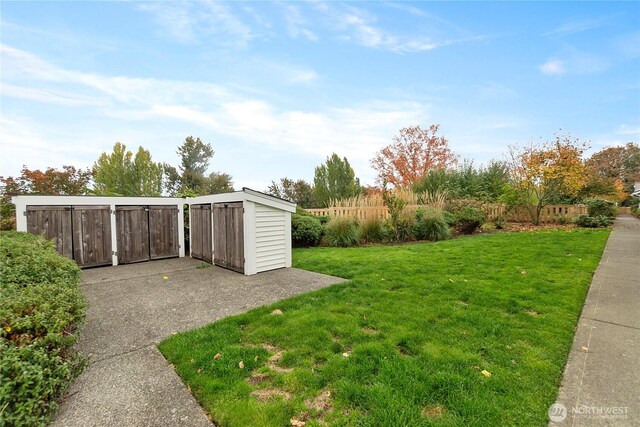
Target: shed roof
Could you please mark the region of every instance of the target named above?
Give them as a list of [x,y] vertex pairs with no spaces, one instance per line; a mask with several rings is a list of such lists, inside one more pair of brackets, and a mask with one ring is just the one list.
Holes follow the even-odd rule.
[[234,192],[200,196],[185,199],[189,204],[210,203],[221,203],[225,202],[250,201],[293,213],[296,211],[296,204],[290,201],[283,199],[261,192],[244,187],[241,191]]

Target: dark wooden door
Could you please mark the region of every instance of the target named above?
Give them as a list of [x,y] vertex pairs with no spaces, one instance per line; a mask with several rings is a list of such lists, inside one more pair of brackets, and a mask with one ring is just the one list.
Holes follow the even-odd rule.
[[214,264],[226,268],[239,272],[244,273],[244,243],[243,220],[243,206],[242,202],[236,202],[234,203],[215,203],[213,209],[213,225],[214,247]]
[[148,208],[145,206],[116,206],[116,212],[117,244],[118,248],[117,252],[118,262],[124,264],[145,261],[150,259],[149,240],[149,219]]
[[109,206],[73,206],[72,211],[73,241],[73,259],[82,267],[106,265],[112,264],[111,226]]
[[179,252],[178,215],[179,211],[177,206],[149,206],[148,213],[149,217],[148,224],[149,222],[150,259],[158,259],[178,256]]
[[197,205],[191,205],[190,211],[191,249],[191,257],[202,260],[213,263],[212,250],[212,219],[211,204],[201,204]]
[[54,240],[54,244],[59,254],[72,259],[74,258],[73,249],[73,239],[72,214],[70,206],[28,206],[26,211],[27,221],[27,231],[32,234],[42,235],[49,240]]

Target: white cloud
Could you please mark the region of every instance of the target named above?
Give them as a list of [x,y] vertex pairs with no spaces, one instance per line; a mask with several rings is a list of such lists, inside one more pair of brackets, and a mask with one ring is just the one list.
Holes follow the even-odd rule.
[[562,36],[579,33],[590,30],[599,28],[608,24],[609,20],[608,18],[604,18],[600,18],[594,19],[576,20],[565,23],[550,31],[543,33],[544,36]]
[[192,43],[200,41],[214,42],[225,45],[245,46],[249,42],[256,37],[251,27],[242,22],[226,5],[217,2],[209,1],[192,2],[188,1],[176,2],[163,1],[142,4],[138,6],[138,10],[152,14],[162,31],[178,42],[185,43]]
[[565,65],[563,61],[555,59],[550,59],[539,67],[540,71],[544,74],[549,75],[560,75],[566,73]]
[[304,38],[310,41],[316,41],[320,39],[314,32],[307,27],[307,21],[303,16],[298,6],[287,4],[284,7],[284,15],[287,26],[288,34],[293,38]]
[[[316,111],[283,108],[258,96],[201,82],[136,78],[85,73],[60,68],[24,51],[2,46],[3,65],[12,70],[23,70],[22,74],[12,72],[3,76],[3,82],[15,80],[26,86],[47,84],[47,92],[56,93],[55,85],[65,86],[64,96],[66,100],[103,99],[103,104],[87,105],[84,109],[96,108],[92,115],[101,117],[101,129],[93,128],[86,133],[99,134],[99,139],[91,146],[106,149],[116,140],[127,140],[121,135],[128,130],[140,128],[151,134],[160,134],[162,129],[189,129],[176,132],[200,133],[221,141],[235,141],[248,149],[259,150],[266,146],[272,150],[301,155],[307,154],[322,159],[333,152],[348,157],[364,180],[374,181],[368,162],[373,153],[388,143],[401,127],[428,122],[430,106],[413,102],[391,102],[369,101],[355,105],[324,108]],[[21,152],[20,158],[39,159],[44,163],[61,158],[61,163],[74,163],[74,153],[70,151],[50,157],[48,152],[66,139],[72,146],[77,139],[75,123],[60,123],[57,129],[62,129],[57,137],[47,129],[32,128],[33,134],[24,134],[29,127],[2,127],[2,141],[31,141],[27,145],[40,148]],[[58,104],[59,99],[44,96],[38,91],[38,101]],[[14,90],[11,95],[29,99],[34,96],[31,92]],[[145,145],[143,138],[138,138],[136,143]],[[116,122],[118,129],[110,128]]]

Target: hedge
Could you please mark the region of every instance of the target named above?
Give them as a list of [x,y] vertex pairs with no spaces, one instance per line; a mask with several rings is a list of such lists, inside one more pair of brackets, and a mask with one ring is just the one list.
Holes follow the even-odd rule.
[[58,406],[57,401],[80,372],[85,364],[84,359],[73,351],[72,347],[77,338],[77,326],[85,316],[85,302],[80,289],[80,271],[74,262],[57,254],[53,244],[41,237],[19,232],[0,232],[0,419],[4,425],[46,426]]

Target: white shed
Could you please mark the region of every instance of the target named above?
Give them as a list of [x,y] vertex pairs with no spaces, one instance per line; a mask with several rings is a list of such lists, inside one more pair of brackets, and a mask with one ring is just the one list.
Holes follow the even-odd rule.
[[291,214],[296,211],[296,204],[279,198],[246,188],[236,192],[187,198],[187,202],[190,206],[190,238],[191,256],[248,275],[270,270],[291,267]]
[[59,253],[74,260],[82,267],[89,267],[124,264],[164,258],[185,256],[183,207],[186,203],[184,198],[151,197],[61,196],[28,195],[22,195],[11,198],[16,207],[16,229],[20,231],[43,235],[48,239],[52,239]]

